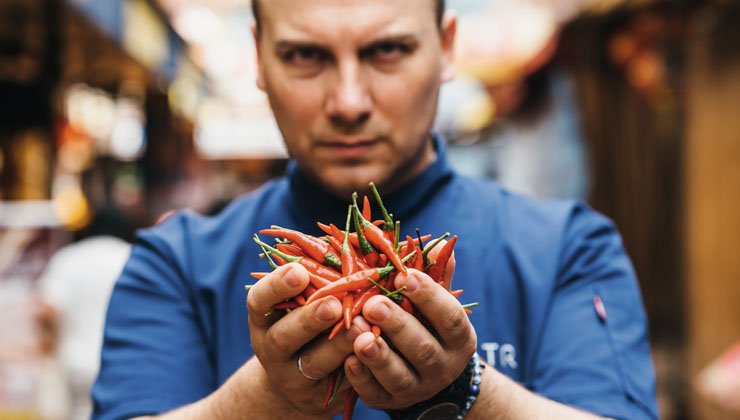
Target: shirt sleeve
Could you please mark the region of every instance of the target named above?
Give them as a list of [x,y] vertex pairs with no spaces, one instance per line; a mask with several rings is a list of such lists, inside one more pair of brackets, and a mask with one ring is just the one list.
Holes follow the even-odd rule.
[[211,392],[214,386],[213,371],[203,330],[199,324],[193,293],[182,269],[186,258],[183,251],[185,243],[181,217],[174,216],[162,225],[140,234],[131,256],[114,288],[107,314],[100,372],[92,391],[94,406],[93,419],[106,420],[121,419],[164,412],[197,400]]
[[655,376],[651,359],[647,330],[647,321],[638,284],[630,261],[623,248],[619,234],[608,219],[580,206],[575,209],[566,228],[558,275],[550,301],[547,316],[539,342],[535,371],[534,391],[554,400],[601,415],[618,419],[658,419],[655,397]]

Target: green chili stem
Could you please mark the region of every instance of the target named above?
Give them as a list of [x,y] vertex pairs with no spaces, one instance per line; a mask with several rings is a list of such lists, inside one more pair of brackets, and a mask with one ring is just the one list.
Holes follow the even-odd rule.
[[373,181],[368,184],[379,206],[384,218],[384,230],[389,231],[396,228],[392,217],[387,211],[382,200],[378,191]]
[[[258,246],[262,249],[263,253],[264,254],[260,254],[260,256],[265,255],[263,256],[267,259],[268,263],[273,270],[277,269],[278,267],[277,265],[271,257],[263,244],[262,244],[258,242]],[[256,238],[256,233],[255,236]]]
[[473,307],[476,307],[480,305],[480,302],[472,302],[474,303],[463,304],[462,307],[466,309]]
[[346,246],[348,250],[349,243],[348,245],[349,238],[350,222],[350,221],[352,214],[352,207],[350,204],[348,207],[348,212],[347,214],[345,228],[345,232],[342,247],[342,251],[343,253]]
[[440,237],[433,240],[423,249],[422,254],[424,258],[424,260],[425,266],[428,262],[428,260],[427,260],[429,252],[438,244],[443,240],[450,236],[450,232],[446,232],[445,234]]
[[338,377],[331,395],[329,399],[329,405],[331,404],[340,387],[342,384],[345,377],[345,373],[343,368],[339,368],[341,369],[339,373]]
[[269,257],[269,253],[273,253],[275,254],[284,260],[288,262],[295,262],[299,261],[302,257],[296,257],[288,255],[273,247],[265,243],[259,239],[258,235],[254,234],[253,239],[263,250]]
[[352,195],[353,204],[352,207],[352,215],[354,222],[355,227],[357,234],[358,240],[362,254],[365,255],[372,253],[374,249],[367,239],[365,237],[362,232],[362,226],[359,219],[359,210],[356,202],[357,198],[357,194],[355,191]]

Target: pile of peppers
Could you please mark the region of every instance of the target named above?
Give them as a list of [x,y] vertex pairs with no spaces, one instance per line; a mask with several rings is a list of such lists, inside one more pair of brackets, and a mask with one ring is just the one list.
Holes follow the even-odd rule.
[[[454,296],[459,297],[464,290],[451,290],[445,285],[444,274],[458,238],[447,233],[430,241],[431,235],[422,236],[416,228],[416,239],[406,235],[405,241],[400,241],[400,222],[393,219],[386,209],[375,185],[371,181],[370,190],[382,213],[383,219],[372,221],[371,209],[368,197],[364,196],[362,211],[357,204],[358,194],[353,192],[352,202],[349,206],[344,231],[333,225],[317,224],[326,236],[317,237],[277,226],[261,230],[259,234],[276,237],[274,246],[262,241],[256,233],[253,238],[262,251],[261,257],[266,258],[273,270],[288,263],[298,263],[305,267],[309,274],[310,282],[301,293],[288,300],[275,305],[272,310],[290,311],[309,304],[326,296],[335,296],[342,302],[343,317],[328,333],[328,339],[332,340],[341,330],[350,328],[354,317],[359,316],[366,301],[373,296],[383,294],[399,305],[407,312],[427,323],[422,314],[415,310],[413,304],[402,293],[404,289],[392,290],[395,276],[398,272],[406,273],[408,267],[424,272]],[[344,379],[344,371],[342,366],[328,376],[324,403],[324,410],[331,404]],[[343,420],[351,420],[358,394],[350,387],[345,401]],[[429,252],[448,237],[449,239],[436,254],[432,259]],[[270,273],[256,272],[250,275],[258,280]],[[372,331],[377,338],[381,333],[380,328],[373,324]],[[472,313],[469,308],[478,304],[474,303],[462,306],[468,314]],[[354,226],[354,232],[350,232],[351,221]]]

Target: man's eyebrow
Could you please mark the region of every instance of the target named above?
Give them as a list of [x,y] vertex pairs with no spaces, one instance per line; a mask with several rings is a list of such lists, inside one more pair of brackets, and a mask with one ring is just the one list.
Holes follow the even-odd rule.
[[280,40],[275,45],[275,50],[281,51],[298,47],[307,48],[314,48],[318,49],[327,50],[328,48],[324,45],[315,42],[300,40]]
[[[375,46],[379,44],[388,43],[400,43],[409,45],[413,47],[419,44],[418,37],[412,34],[400,34],[398,35],[391,35],[378,37],[370,40],[360,46],[360,50]],[[275,45],[275,50],[280,51],[284,51],[298,47],[305,48],[313,48],[323,50],[331,50],[328,46],[324,44],[307,40],[295,39],[286,39],[278,41]]]
[[411,34],[401,34],[397,35],[393,35],[383,36],[373,39],[366,44],[363,48],[379,44],[388,43],[399,43],[415,45],[419,43],[418,39],[415,35]]

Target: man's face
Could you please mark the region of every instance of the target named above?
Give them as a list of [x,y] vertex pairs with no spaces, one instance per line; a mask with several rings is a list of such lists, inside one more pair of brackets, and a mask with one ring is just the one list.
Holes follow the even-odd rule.
[[455,30],[455,17],[447,17],[439,29],[433,0],[316,0],[306,1],[284,0],[262,0],[261,5],[261,30],[257,36],[259,67],[258,85],[266,92],[290,154],[308,176],[337,196],[345,197],[354,190],[365,191],[368,181],[374,181],[386,191],[393,190],[427,167],[436,155],[428,136],[434,118],[440,84],[452,76],[451,54]]

